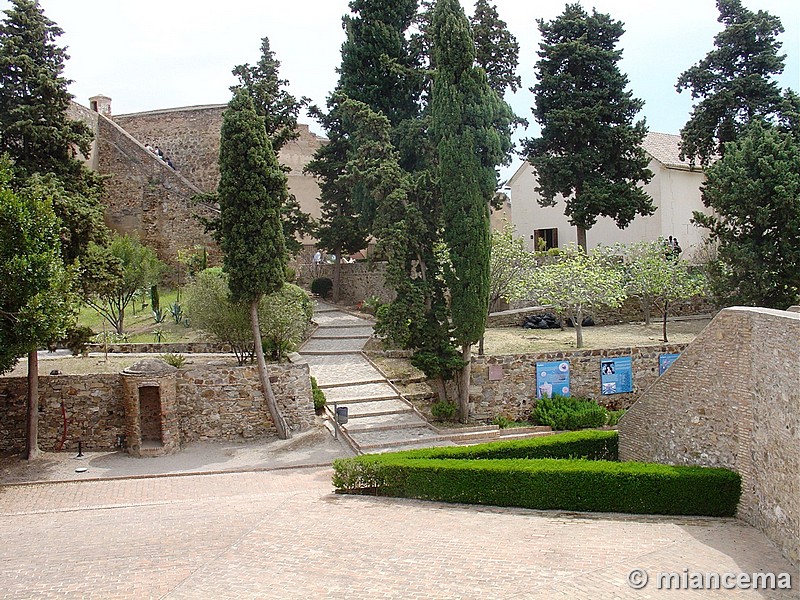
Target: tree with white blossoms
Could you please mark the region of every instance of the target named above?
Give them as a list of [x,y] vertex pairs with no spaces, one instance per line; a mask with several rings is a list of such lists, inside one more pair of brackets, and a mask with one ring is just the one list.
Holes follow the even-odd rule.
[[527,283],[527,290],[525,296],[536,298],[540,304],[550,305],[563,317],[571,320],[575,327],[577,348],[583,348],[582,320],[590,313],[604,307],[618,308],[626,298],[623,271],[612,247],[600,247],[587,254],[578,244],[569,244],[563,250],[556,262],[541,266],[533,271]]
[[662,319],[663,342],[667,342],[667,321],[670,307],[674,302],[705,293],[707,286],[706,277],[701,273],[691,271],[689,263],[674,254],[663,239],[653,241],[644,241],[620,247],[625,259],[625,287],[627,295],[638,300],[643,310],[646,324],[650,325],[650,307],[656,307]]

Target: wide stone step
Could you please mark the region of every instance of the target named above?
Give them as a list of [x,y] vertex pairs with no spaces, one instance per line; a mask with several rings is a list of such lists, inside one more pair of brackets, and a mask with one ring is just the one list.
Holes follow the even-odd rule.
[[325,354],[350,354],[360,352],[365,343],[365,338],[335,338],[319,339],[312,336],[300,349],[301,355]]
[[374,382],[350,385],[346,386],[319,386],[324,392],[328,402],[345,402],[362,401],[379,400],[398,397],[398,395],[394,388],[383,380]]
[[413,409],[406,403],[399,399],[392,399],[388,400],[377,400],[357,402],[353,403],[349,402],[336,403],[340,406],[347,406],[350,419],[362,419],[366,417],[375,417],[385,415],[407,413],[412,413]]
[[442,441],[442,438],[430,429],[426,427],[416,427],[414,428],[393,429],[385,430],[371,431],[349,432],[352,438],[362,451],[380,448],[394,448],[408,444],[423,443],[425,444],[433,442]]
[[425,425],[425,421],[420,418],[416,413],[411,412],[409,413],[394,413],[356,418],[344,426],[352,434],[362,432],[385,431],[383,430],[406,428],[416,428]]
[[309,366],[311,373],[316,379],[319,385],[344,384],[350,385],[364,382],[385,381],[380,372],[375,369],[364,357],[359,354],[335,355],[303,355]]
[[363,319],[342,313],[316,313],[312,319],[321,327],[341,326],[350,327],[355,326],[360,327],[364,326],[365,322]]
[[368,339],[372,334],[372,327],[368,326],[348,325],[349,326],[337,327],[321,326],[316,329],[312,335],[312,339],[326,339],[330,337],[339,338],[359,337]]

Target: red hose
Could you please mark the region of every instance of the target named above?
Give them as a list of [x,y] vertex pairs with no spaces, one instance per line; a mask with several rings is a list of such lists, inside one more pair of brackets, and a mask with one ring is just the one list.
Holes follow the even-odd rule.
[[67,434],[67,420],[65,406],[63,400],[61,402],[61,409],[63,421],[63,430],[62,437],[57,446],[55,451],[59,453],[62,449],[66,440]]

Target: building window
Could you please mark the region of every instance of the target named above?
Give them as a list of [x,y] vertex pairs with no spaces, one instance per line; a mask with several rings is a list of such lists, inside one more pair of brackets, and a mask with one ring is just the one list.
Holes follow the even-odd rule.
[[558,248],[558,228],[551,228],[549,229],[540,229],[534,230],[534,234],[532,237],[534,241],[534,250],[548,250],[552,248]]

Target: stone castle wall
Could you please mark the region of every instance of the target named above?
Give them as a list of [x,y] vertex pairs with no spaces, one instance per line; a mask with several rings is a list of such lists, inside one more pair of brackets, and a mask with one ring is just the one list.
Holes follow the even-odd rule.
[[800,343],[800,314],[766,309],[734,307],[722,310],[702,333],[687,347],[682,355],[627,413],[619,423],[621,459],[688,465],[720,466],[738,471],[742,476],[742,496],[737,516],[762,530],[781,547],[790,560],[800,563]]
[[[503,416],[517,420],[528,419],[535,405],[536,391],[536,363],[568,360],[570,364],[570,395],[591,398],[610,409],[629,408],[645,390],[659,378],[658,358],[660,354],[683,352],[684,344],[669,344],[658,346],[592,350],[581,350],[515,355],[487,356],[473,356],[470,389],[471,412],[476,419],[491,419],[497,416]],[[633,392],[609,395],[601,395],[601,359],[627,356],[632,357]],[[501,370],[502,374],[499,380],[491,381],[489,375],[490,368]]]
[[[203,366],[177,370],[177,397],[180,443],[212,439],[232,440],[276,433],[264,402],[256,367]],[[80,440],[85,450],[117,450],[125,433],[124,393],[121,376],[114,374],[39,376],[39,447],[46,451],[54,451],[63,435],[62,401],[67,415],[67,436],[63,449],[73,452]],[[293,432],[305,430],[314,424],[314,412],[308,365],[304,364],[267,365],[281,410]],[[0,452],[11,453],[22,452],[25,440],[27,382],[24,377],[0,377]]]
[[179,250],[190,248],[197,244],[208,246],[212,264],[220,257],[212,238],[205,233],[195,215],[211,218],[217,213],[209,206],[192,202],[191,198],[201,191],[146,149],[142,144],[114,122],[103,116],[99,116],[98,151],[98,171],[110,175],[106,182],[107,207],[105,217],[109,226],[118,231],[137,235],[143,243],[153,248],[162,259],[173,262]]

